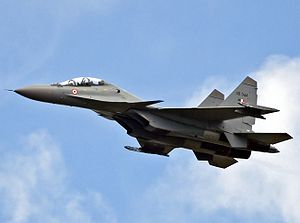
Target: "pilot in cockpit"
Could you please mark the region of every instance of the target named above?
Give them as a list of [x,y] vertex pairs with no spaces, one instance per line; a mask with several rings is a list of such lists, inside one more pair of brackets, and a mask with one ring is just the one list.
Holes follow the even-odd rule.
[[53,85],[66,86],[100,86],[105,84],[105,83],[102,79],[87,77],[80,77],[76,78],[59,83]]

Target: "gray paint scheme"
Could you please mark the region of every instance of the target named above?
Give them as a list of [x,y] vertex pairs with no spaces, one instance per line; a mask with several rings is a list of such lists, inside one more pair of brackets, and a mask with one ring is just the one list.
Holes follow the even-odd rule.
[[220,105],[224,100],[224,94],[219,91],[215,89],[210,93],[210,94],[198,107],[216,106]]
[[101,80],[97,83],[91,81],[87,78],[83,78],[82,83],[71,80],[63,84],[41,85],[36,85],[15,90],[15,92],[30,99],[52,103],[79,107],[91,109],[103,117],[117,122],[126,129],[128,134],[138,140],[140,147],[124,146],[129,150],[166,156],[175,148],[185,148],[193,151],[197,159],[201,161],[207,161],[211,165],[221,168],[225,168],[237,162],[236,158],[248,159],[253,151],[273,153],[280,152],[271,145],[293,138],[288,133],[253,133],[252,126],[255,122],[255,118],[265,118],[262,116],[279,110],[257,105],[257,82],[250,77],[246,77],[238,87],[224,100],[224,95],[216,89],[197,107],[187,108],[162,108],[153,105],[162,101],[158,100],[152,101],[144,101],[122,89],[114,85]]

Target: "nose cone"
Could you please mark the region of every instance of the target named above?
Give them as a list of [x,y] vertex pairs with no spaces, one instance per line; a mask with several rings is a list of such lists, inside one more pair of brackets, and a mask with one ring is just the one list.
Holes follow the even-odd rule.
[[31,86],[18,89],[13,92],[17,92],[16,93],[28,98],[35,100],[47,102],[52,102],[54,98],[53,96],[53,92],[50,86],[44,85],[46,86],[40,85],[38,86]]

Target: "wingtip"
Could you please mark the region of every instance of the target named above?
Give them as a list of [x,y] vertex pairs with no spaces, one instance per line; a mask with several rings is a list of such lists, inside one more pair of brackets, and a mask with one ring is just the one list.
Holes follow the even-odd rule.
[[293,139],[293,138],[290,134],[286,133],[288,138],[288,140]]
[[268,109],[269,109],[270,113],[279,112],[281,110],[274,108],[269,108],[265,107]]

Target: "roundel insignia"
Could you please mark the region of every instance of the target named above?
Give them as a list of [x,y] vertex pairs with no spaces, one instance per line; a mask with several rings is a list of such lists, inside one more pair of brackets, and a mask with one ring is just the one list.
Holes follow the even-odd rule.
[[72,93],[73,95],[77,95],[78,92],[77,89],[72,89]]
[[240,99],[240,103],[243,104],[247,104],[247,103],[246,99],[242,99],[244,98]]

